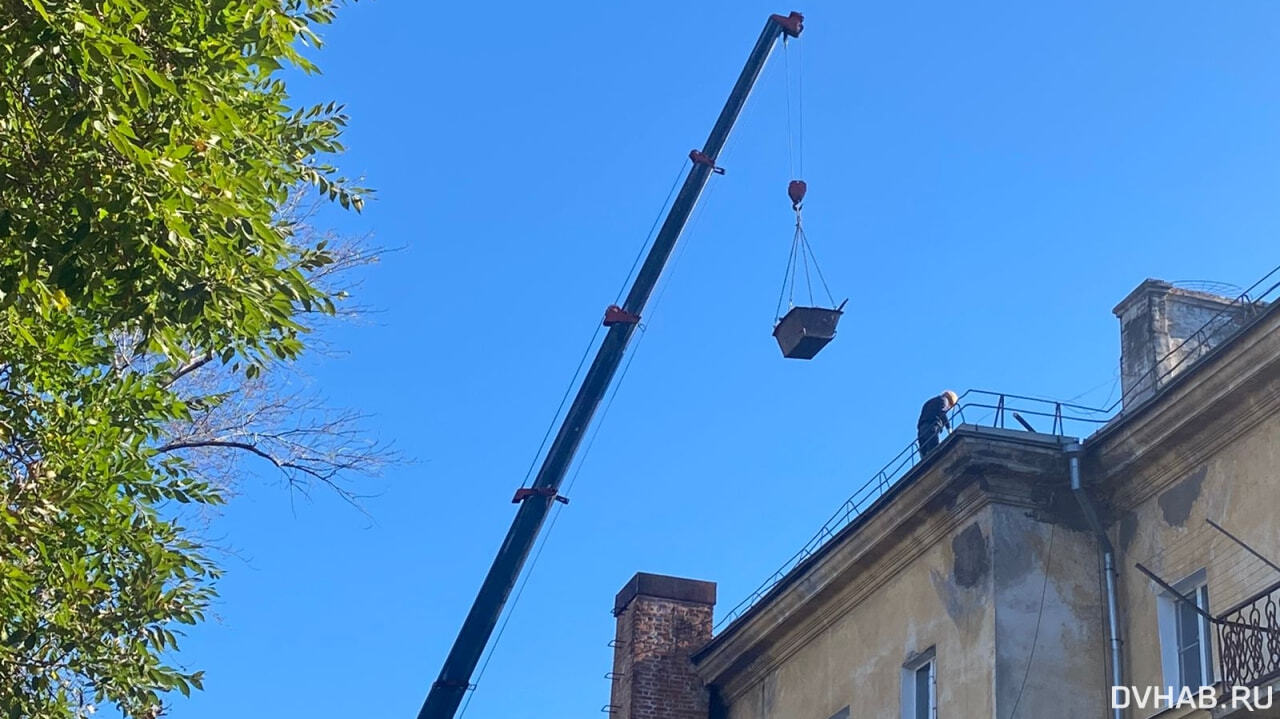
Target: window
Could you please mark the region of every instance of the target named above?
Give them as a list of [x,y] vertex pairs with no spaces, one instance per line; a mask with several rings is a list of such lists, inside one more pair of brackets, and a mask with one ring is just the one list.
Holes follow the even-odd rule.
[[1207,650],[1208,644],[1208,633],[1207,620],[1198,613],[1197,609],[1203,610],[1207,609],[1207,587],[1199,586],[1189,598],[1195,602],[1194,606],[1189,602],[1177,602],[1177,643],[1179,680],[1183,686],[1201,686],[1209,683]]
[[902,719],[936,719],[936,665],[935,650],[931,648],[925,652],[915,656],[904,665],[902,687]]
[[1180,596],[1165,592],[1158,597],[1158,614],[1164,683],[1176,691],[1186,688],[1196,690],[1213,682],[1210,622],[1201,612],[1209,612],[1208,596],[1204,570],[1199,571],[1173,586]]

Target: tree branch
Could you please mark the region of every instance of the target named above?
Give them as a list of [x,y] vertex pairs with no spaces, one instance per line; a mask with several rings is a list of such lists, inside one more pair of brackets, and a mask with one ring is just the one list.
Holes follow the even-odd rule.
[[166,383],[165,387],[171,386],[186,375],[202,367],[211,361],[213,358],[213,353],[207,353],[202,357],[177,368]]

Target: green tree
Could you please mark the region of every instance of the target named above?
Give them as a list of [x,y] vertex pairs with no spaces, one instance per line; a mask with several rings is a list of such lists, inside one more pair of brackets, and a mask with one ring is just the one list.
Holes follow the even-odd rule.
[[[199,372],[259,383],[269,367],[298,358],[313,316],[333,313],[339,296],[322,279],[336,258],[324,240],[302,232],[286,211],[291,191],[306,185],[345,208],[361,209],[363,195],[323,160],[337,151],[345,118],[339,106],[292,107],[280,72],[288,66],[314,72],[302,49],[320,44],[314,28],[332,21],[336,2],[313,0],[0,0],[0,493],[0,715],[37,719],[85,716],[95,704],[112,703],[128,717],[159,717],[166,693],[201,687],[201,672],[174,666],[179,626],[201,621],[220,572],[209,551],[183,523],[184,507],[220,504],[224,489],[202,466],[199,452],[222,447],[215,440],[184,441],[237,394],[221,384],[191,385]],[[300,459],[285,448],[255,447],[293,477],[332,481],[344,456],[308,457],[304,443]]]

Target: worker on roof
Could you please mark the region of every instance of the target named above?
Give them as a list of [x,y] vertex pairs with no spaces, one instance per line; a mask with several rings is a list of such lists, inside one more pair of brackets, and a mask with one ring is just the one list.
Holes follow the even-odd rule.
[[945,390],[943,393],[926,401],[923,405],[917,427],[917,435],[920,454],[922,459],[930,453],[939,443],[939,436],[943,429],[950,429],[948,413],[958,403],[958,396],[952,390]]

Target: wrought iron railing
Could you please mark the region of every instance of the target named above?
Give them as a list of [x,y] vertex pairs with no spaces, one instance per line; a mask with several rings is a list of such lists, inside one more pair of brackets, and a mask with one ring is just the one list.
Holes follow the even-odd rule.
[[[972,389],[964,392],[949,415],[952,427],[972,425],[1006,428],[1015,424],[1024,430],[1063,436],[1069,427],[1078,428],[1080,437],[1107,422],[1111,415],[1108,411],[1070,403],[1026,396]],[[816,552],[841,530],[863,514],[872,504],[900,482],[920,460],[918,443],[913,441],[859,487],[822,526],[815,535],[745,599],[718,620],[716,632],[741,616],[774,588],[786,576]],[[1035,422],[1050,424],[1047,428],[1036,427]]]
[[1280,676],[1280,583],[1276,583],[1251,598],[1220,614],[1213,621],[1218,633],[1220,678],[1227,686],[1256,687]]

